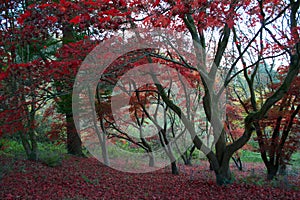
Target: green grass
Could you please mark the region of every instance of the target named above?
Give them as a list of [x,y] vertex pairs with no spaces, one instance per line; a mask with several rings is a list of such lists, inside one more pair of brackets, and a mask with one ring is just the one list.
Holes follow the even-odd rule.
[[[45,142],[43,143],[38,142],[38,157],[39,161],[47,165],[47,166],[54,167],[62,165],[62,161],[65,156],[67,152],[65,146],[66,145],[53,145],[55,144]],[[20,141],[13,140],[7,139],[0,139],[0,146],[4,147],[0,152],[0,156],[5,155],[6,157],[17,158],[26,158],[26,155],[23,147]]]
[[0,147],[2,147],[0,151],[0,156],[3,155],[7,156],[8,157],[25,157],[26,155],[24,151],[24,150],[23,146],[19,142],[12,140],[5,139],[1,138],[0,141]]
[[262,162],[262,160],[259,152],[255,152],[244,150],[242,150],[241,153],[241,160],[244,162]]
[[[255,152],[244,150],[242,150],[241,153],[241,160],[244,162],[256,162],[260,163],[264,162],[262,160],[259,152]],[[300,168],[300,151],[296,151],[292,156],[290,164],[292,165],[292,167]]]
[[295,167],[300,168],[300,151],[298,151],[292,155],[291,164],[294,168]]
[[[20,141],[13,140],[0,138],[0,147],[3,146],[5,146],[6,147],[2,150],[0,151],[3,151],[7,153],[23,153],[24,151],[24,149]],[[64,151],[66,152],[65,148],[63,144],[59,145],[55,145],[51,143],[42,143],[38,142],[38,147],[39,151]]]
[[[41,160],[46,160],[44,161],[51,164],[48,165],[55,165],[55,163],[60,163],[61,157],[61,155],[66,154],[67,154],[66,148],[64,144],[59,145],[55,145],[51,143],[46,143],[48,142],[40,143],[39,141],[38,146],[38,155]],[[0,150],[2,146],[3,147],[4,147],[0,152],[0,156],[3,155],[10,157],[26,157],[23,146],[22,145],[20,141],[2,138],[0,140]],[[262,160],[259,152],[254,152],[246,150],[242,150],[241,153],[241,158],[242,162],[251,162],[262,163]],[[292,159],[290,163],[292,166],[292,168],[300,168],[300,150],[292,155]],[[115,154],[116,158],[118,153],[114,150],[109,149],[109,154]],[[123,148],[129,148],[126,143]],[[84,153],[88,155],[88,153],[84,148]],[[196,156],[201,158],[201,157],[200,152],[200,154]],[[206,159],[205,155],[203,158]],[[198,160],[197,158],[194,162]]]

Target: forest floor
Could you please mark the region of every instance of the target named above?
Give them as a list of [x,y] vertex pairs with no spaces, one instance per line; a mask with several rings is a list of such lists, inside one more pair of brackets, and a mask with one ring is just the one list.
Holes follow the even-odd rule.
[[287,176],[280,177],[276,180],[272,181],[266,181],[264,167],[262,163],[244,163],[244,171],[238,171],[236,167],[232,166],[235,182],[232,184],[220,187],[215,184],[215,178],[213,172],[209,170],[208,162],[204,161],[199,165],[191,166],[179,165],[180,175],[172,175],[169,168],[161,169],[157,171],[149,173],[139,174],[126,173],[114,170],[102,164],[94,158],[81,158],[70,156],[62,160],[62,165],[54,167],[50,167],[42,163],[19,159],[9,158],[2,156],[0,158],[0,199],[61,199],[65,200],[70,199],[300,199],[300,174],[298,170],[291,170]]

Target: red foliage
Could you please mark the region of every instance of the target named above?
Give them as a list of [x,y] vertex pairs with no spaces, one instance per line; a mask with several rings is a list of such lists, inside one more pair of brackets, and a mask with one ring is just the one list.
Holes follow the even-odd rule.
[[[31,122],[29,117],[31,112],[33,112],[37,110],[44,105],[47,100],[47,91],[50,86],[47,84],[49,80],[49,76],[45,75],[48,67],[41,68],[41,66],[50,66],[41,60],[36,60],[26,63],[12,64],[8,67],[2,77],[2,81],[0,85],[0,89],[5,92],[1,96],[1,100],[6,103],[3,106],[4,110],[0,110],[0,121],[1,119],[0,128],[0,135],[10,133],[15,133],[19,131],[26,133],[29,129],[33,129],[36,125],[35,122]],[[41,91],[40,88],[44,88],[44,91]]]
[[81,16],[77,16],[75,17],[68,22],[72,23],[77,24],[81,21]]
[[[285,96],[270,109],[266,118],[259,123],[262,129],[262,135],[259,135],[257,139],[263,142],[264,146],[259,148],[263,148],[271,155],[276,156],[277,160],[280,164],[286,164],[291,160],[291,155],[299,149],[300,142],[300,134],[299,136],[300,128],[299,124],[300,108],[299,88],[300,80],[300,75],[297,75],[293,81],[291,86]],[[282,80],[288,69],[287,67],[282,67],[278,69],[279,77]],[[278,84],[271,84],[270,88],[274,88],[278,87]]]

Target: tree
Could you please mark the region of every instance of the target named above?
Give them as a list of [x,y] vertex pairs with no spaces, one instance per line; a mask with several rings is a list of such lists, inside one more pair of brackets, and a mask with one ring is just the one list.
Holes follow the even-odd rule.
[[[34,160],[38,159],[37,153],[38,149],[35,130],[36,124],[35,118],[36,112],[42,108],[49,99],[47,92],[46,93],[48,87],[47,82],[48,80],[45,69],[50,65],[38,57],[42,51],[42,47],[45,42],[44,37],[39,40],[32,40],[38,33],[34,31],[29,31],[30,27],[24,27],[17,23],[18,16],[27,16],[31,13],[24,11],[25,7],[30,5],[28,1],[6,1],[1,7],[2,21],[0,30],[2,38],[1,43],[1,55],[2,61],[0,67],[1,76],[0,80],[1,94],[1,99],[4,103],[0,113],[1,127],[1,135],[6,134],[19,134],[28,159]],[[46,66],[43,68],[40,66]]]
[[[72,84],[76,74],[76,69],[86,54],[83,51],[89,50],[94,45],[86,45],[87,49],[81,46],[82,53],[74,49],[69,49],[79,47],[80,42],[86,44],[88,38],[94,35],[102,40],[109,30],[116,29],[122,23],[121,16],[124,14],[120,11],[116,11],[115,7],[122,8],[122,2],[119,4],[111,4],[111,2],[95,1],[97,2],[89,1],[85,2],[67,1],[63,0],[61,1],[40,1],[28,4],[23,4],[24,13],[19,16],[17,20],[20,26],[24,27],[24,33],[27,33],[28,40],[33,40],[37,44],[37,38],[42,38],[45,42],[43,46],[46,51],[39,51],[39,56],[45,62],[51,63],[51,68],[48,68],[47,73],[51,74],[51,80],[47,79],[55,88],[48,91],[52,98],[55,98],[60,112],[64,113],[66,118],[67,132],[67,148],[69,153],[77,155],[82,155],[81,142],[76,130],[73,120],[71,95],[72,93]],[[105,23],[106,20],[102,21],[97,17],[102,17],[108,10],[112,10],[112,14],[117,17],[108,21],[111,23]],[[66,53],[72,53],[74,57],[64,60],[60,60],[65,58]],[[60,50],[61,55],[55,54],[59,47],[63,47]],[[77,59],[74,54],[83,56]],[[55,49],[49,53],[46,50]],[[36,33],[31,36],[31,32]],[[98,42],[94,39],[94,44]],[[38,49],[44,49],[40,47]],[[43,68],[42,64],[40,67]]]
[[[243,74],[248,88],[243,87],[245,92],[245,98],[238,96],[240,102],[248,116],[252,113],[261,113],[259,118],[253,122],[257,137],[260,152],[267,169],[267,178],[272,179],[276,176],[280,163],[284,164],[284,151],[289,152],[289,154],[297,149],[298,140],[293,131],[298,131],[294,124],[297,123],[297,116],[299,112],[299,108],[297,108],[297,96],[299,92],[294,90],[294,84],[298,82],[299,64],[299,29],[296,21],[297,15],[296,13],[299,9],[300,1],[291,1],[286,5],[285,9],[290,9],[290,13],[288,23],[290,25],[279,26],[274,30],[285,30],[290,33],[284,36],[278,41],[272,30],[265,26],[268,24],[268,20],[261,21],[261,26],[264,31],[260,33],[260,41],[256,45],[257,48],[252,50],[251,56],[257,57],[257,61],[247,65],[248,61],[242,58],[242,62],[244,66]],[[266,12],[264,9],[265,4],[261,1],[258,7],[261,11],[263,19],[267,19]],[[263,34],[266,32],[273,41],[263,40]],[[276,66],[280,75],[279,78],[274,75],[274,66]],[[288,63],[284,67],[283,64],[276,65],[277,61]],[[242,53],[237,40],[236,42],[239,53]],[[279,59],[281,55],[286,55],[289,60],[285,58]],[[287,139],[290,135],[292,141],[288,142]],[[267,63],[272,61],[271,68]],[[288,15],[283,12],[282,15]]]
[[[153,72],[149,78],[154,81],[157,95],[168,110],[177,115],[186,130],[190,133],[194,145],[206,154],[216,175],[216,180],[219,185],[225,184],[232,181],[229,162],[233,154],[245,145],[251,137],[253,131],[259,131],[258,127],[271,108],[285,96],[299,71],[299,25],[297,21],[300,1],[259,0],[255,1],[243,0],[209,1],[169,0],[157,1],[149,0],[146,4],[140,0],[126,1],[60,1],[39,2],[28,6],[22,15],[18,19],[18,23],[23,25],[24,31],[32,41],[39,37],[47,41],[50,37],[55,37],[62,44],[61,55],[57,55],[55,59],[42,51],[38,52],[44,63],[51,61],[53,68],[45,72],[50,78],[45,78],[46,82],[52,83],[57,88],[49,90],[58,95],[60,86],[64,95],[59,100],[64,106],[63,112],[70,113],[70,99],[66,96],[72,92],[72,84],[80,63],[92,46],[85,46],[87,41],[102,40],[107,38],[117,30],[132,30],[134,36],[138,39],[143,39],[144,36],[133,30],[137,27],[159,27],[186,33],[190,35],[182,38],[188,48],[178,51],[171,40],[166,40],[163,48],[159,51],[143,51],[142,61],[136,60],[128,67],[115,63],[117,71],[115,73],[117,78],[146,61],[150,63],[167,63],[175,68],[187,78],[189,84],[194,83],[199,93],[203,94],[201,101],[195,101],[203,106],[206,119],[210,124],[214,138],[212,151],[205,143],[200,136],[201,132],[196,126],[197,122],[192,119],[190,114],[179,105],[184,101],[173,101],[166,86],[159,81],[158,75]],[[224,107],[222,100],[226,87],[242,72],[248,85],[251,108],[246,110],[246,114],[242,119],[244,123],[243,134],[230,144],[226,143],[227,130],[224,126],[222,111]],[[282,81],[274,91],[258,106],[254,86],[254,80],[257,76],[260,62],[271,59],[280,60],[286,56],[290,58],[288,70]],[[220,79],[218,72],[226,72]],[[62,35],[64,40],[71,40],[76,39],[76,41],[61,41]],[[83,57],[74,58],[76,53]],[[76,52],[79,44],[83,47]],[[72,120],[72,114],[67,117]],[[282,28],[277,24],[283,24]],[[40,65],[41,69],[46,65]]]
[[[281,100],[274,105],[270,110],[266,118],[260,122],[259,126],[257,126],[257,140],[259,145],[261,156],[266,166],[268,175],[268,179],[273,179],[281,168],[281,173],[284,173],[285,166],[289,163],[292,154],[299,149],[299,125],[299,112],[300,110],[297,85],[299,85],[299,74],[293,81],[291,86],[288,91]],[[283,67],[278,69],[281,77],[285,74],[287,70]],[[276,87],[277,84],[271,84],[270,86],[271,88]]]
[[[212,114],[218,116],[213,126],[215,135],[221,132],[220,136],[215,143],[215,152],[206,148],[193,128],[191,122],[187,117],[182,115],[181,109],[169,99],[164,89],[161,84],[156,84],[158,90],[163,100],[182,120],[194,139],[193,141],[197,148],[206,151],[208,157],[216,174],[217,183],[221,185],[231,181],[231,174],[229,168],[229,161],[234,152],[246,144],[258,123],[262,120],[274,104],[284,97],[293,80],[299,71],[299,30],[297,27],[296,14],[299,9],[299,1],[282,2],[276,1],[256,1],[258,2],[244,1],[201,2],[195,1],[191,2],[187,1],[165,1],[163,5],[157,2],[143,6],[141,10],[151,13],[151,16],[146,17],[145,24],[154,26],[175,28],[178,30],[184,30],[189,32],[193,40],[193,47],[197,56],[199,64],[195,67],[199,72],[204,85],[205,94],[203,98],[203,105],[205,109],[208,120],[212,122]],[[216,81],[216,74],[222,63],[229,62],[225,59],[228,52],[228,48],[237,50],[237,57],[231,57],[230,67],[226,76],[224,86],[226,87],[237,74],[232,74],[238,62],[242,60],[244,74],[249,87],[253,109],[244,119],[244,134],[231,144],[226,145],[226,132],[218,114],[220,109],[218,100],[224,89],[223,87],[217,92],[213,92]],[[260,53],[254,46],[254,41],[258,38],[261,42],[260,48],[264,45],[264,30],[274,42],[268,47],[275,51],[271,58],[282,56],[283,55],[274,53],[283,48],[290,58],[289,70],[283,82],[272,95],[268,97],[260,107],[256,107],[255,99],[255,95],[253,91],[253,80],[256,75],[259,62],[267,59],[263,53],[262,47]],[[290,17],[289,21],[290,23],[289,35],[292,39],[287,48],[276,39],[275,33],[269,30],[268,25],[274,24],[278,20],[284,20],[283,14]],[[206,68],[207,64],[206,55],[206,38],[205,33],[209,32],[209,28],[220,30],[219,39],[215,39],[216,43],[213,58],[214,64]],[[247,65],[245,61],[247,53],[252,52],[253,48],[257,56],[252,64],[254,68],[250,78],[248,76]],[[244,35],[242,31],[237,24],[245,24],[251,27],[259,27],[258,30],[251,35]],[[192,69],[187,63],[182,55],[182,65],[188,69]],[[247,24],[248,19],[244,19],[240,12],[248,14],[250,18],[250,24]],[[233,41],[237,48],[230,46],[229,39]],[[182,23],[171,23],[175,18]],[[154,82],[158,82],[157,78],[153,76]],[[169,56],[164,59],[173,60]],[[289,52],[286,48],[294,49]]]
[[[144,56],[146,50],[143,51],[130,53],[119,58],[110,65],[103,74],[97,90],[97,109],[101,124],[102,118],[106,119],[106,123],[111,125],[106,127],[106,131],[101,130],[110,138],[112,136],[116,139],[126,140],[131,143],[142,148],[148,153],[150,166],[154,165],[154,158],[156,154],[165,154],[169,159],[172,166],[172,174],[178,174],[178,170],[176,164],[175,151],[181,154],[181,145],[176,140],[187,131],[183,126],[179,127],[178,122],[180,122],[178,116],[174,114],[162,100],[155,86],[144,82],[133,82],[129,80],[137,75],[134,72],[138,73],[138,66],[148,62],[148,58]],[[169,93],[169,96],[177,100],[182,103],[187,103],[187,96],[198,96],[192,94],[185,86],[186,82],[177,78],[171,83],[167,77],[166,87],[170,90],[176,83],[182,86],[180,91],[184,91],[181,96]],[[160,68],[155,71],[163,76],[170,76],[175,77],[180,74],[177,70],[181,70],[183,67],[173,65],[175,71],[170,71]],[[140,74],[140,79],[149,80],[147,75]],[[129,106],[130,118],[127,120],[125,114]],[[118,107],[117,112],[114,117],[112,107]],[[130,74],[123,75],[130,69],[132,70]],[[129,98],[129,105],[123,103]],[[156,153],[162,149],[164,153]],[[146,137],[153,131],[153,135]],[[151,125],[156,128],[149,129]],[[146,84],[139,87],[138,84]],[[151,106],[152,112],[148,110]],[[110,91],[115,88],[117,91]],[[125,128],[129,133],[124,132]],[[103,145],[100,138],[100,145]],[[199,80],[199,76],[197,76],[196,80]],[[171,147],[174,144],[176,148]],[[193,91],[197,93],[198,90]],[[138,132],[134,131],[135,128]]]

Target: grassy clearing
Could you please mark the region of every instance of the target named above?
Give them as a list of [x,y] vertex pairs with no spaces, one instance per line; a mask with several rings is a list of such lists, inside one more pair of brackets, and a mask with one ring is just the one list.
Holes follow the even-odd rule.
[[[51,143],[45,143],[47,142],[41,143],[39,141],[38,146],[38,159],[43,163],[51,167],[53,167],[58,166],[62,164],[62,160],[66,157],[67,153],[65,146],[65,145],[61,144],[59,145],[55,145]],[[14,140],[4,139],[0,139],[0,148],[1,146],[0,156],[2,155],[9,158],[11,158],[14,160],[23,159],[27,158],[23,147],[20,141]],[[8,170],[2,169],[6,172]]]
[[[26,155],[23,147],[20,141],[5,139],[0,139],[0,155],[3,154],[4,154],[9,157],[25,157]],[[51,143],[42,143],[38,142],[38,149],[39,155],[41,155],[45,153],[58,153],[63,154],[67,153],[66,150],[65,145],[63,144],[55,145]]]
[[[244,150],[242,150],[241,159],[244,162],[251,162],[260,163],[264,162],[262,160],[259,152],[255,152]],[[300,168],[300,151],[296,151],[292,156],[292,158],[290,164],[291,166],[296,168]]]
[[[43,143],[38,142],[39,155],[40,160],[45,160],[50,159],[49,163],[53,160],[60,160],[61,155],[67,154],[66,148],[64,144],[56,145],[49,143]],[[22,145],[20,141],[5,139],[1,138],[0,141],[0,156],[3,155],[10,157],[21,158],[25,158],[26,156]],[[258,163],[263,163],[259,152],[254,152],[246,150],[241,150],[241,158],[242,162],[251,163],[249,162]],[[298,151],[292,155],[292,159],[290,163],[293,169],[300,169],[300,151]],[[193,154],[195,154],[195,158],[193,161],[194,164],[200,164],[202,160],[206,160],[206,156],[198,151]],[[108,153],[112,154],[118,154],[114,151]],[[89,154],[88,153],[85,149],[85,154]]]
[[244,150],[242,150],[241,153],[241,160],[244,162],[260,162],[258,163],[262,162],[262,160],[259,152],[255,152]]

